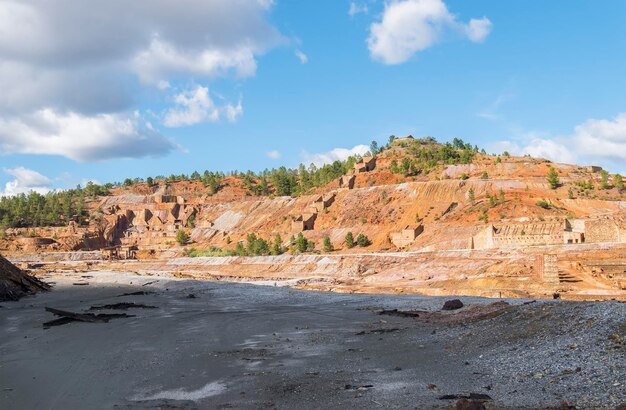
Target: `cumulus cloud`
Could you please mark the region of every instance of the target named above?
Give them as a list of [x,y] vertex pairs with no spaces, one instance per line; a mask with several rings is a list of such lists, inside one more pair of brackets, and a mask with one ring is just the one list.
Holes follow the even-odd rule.
[[145,123],[137,113],[129,116],[121,114],[102,114],[88,116],[73,112],[63,113],[48,109],[43,109],[27,116],[8,119],[0,118],[0,151],[8,153],[60,155],[78,161],[85,161],[162,155],[178,147],[151,127],[150,123]]
[[218,121],[225,116],[228,121],[233,122],[243,113],[243,108],[240,101],[236,106],[229,103],[223,106],[218,106],[211,97],[208,88],[198,85],[193,89],[186,91],[175,96],[175,103],[178,108],[173,108],[167,111],[164,120],[164,125],[171,127],[187,126],[205,122],[214,122]]
[[626,162],[626,113],[621,113],[611,120],[595,119],[590,119],[575,127],[575,131],[573,137],[578,151],[582,154],[594,157],[605,158],[612,160]]
[[301,64],[305,64],[308,63],[308,57],[305,53],[298,49],[295,52],[295,56],[297,57]]
[[281,157],[281,153],[277,150],[273,150],[266,152],[266,156],[271,159],[273,159],[275,160],[280,158]]
[[443,0],[392,0],[386,4],[381,20],[370,25],[370,34],[367,41],[371,57],[386,64],[399,64],[405,62],[416,53],[432,46],[440,40],[445,30],[452,30],[457,32],[474,42],[483,42],[490,32],[492,27],[490,20],[485,17],[481,19],[473,19],[467,24],[458,21],[457,17],[450,12]]
[[3,169],[4,173],[8,174],[14,178],[13,180],[6,183],[4,191],[0,191],[0,196],[11,196],[21,194],[26,194],[32,191],[44,194],[50,191],[52,187],[52,181],[47,177],[33,170],[23,167],[15,167],[17,168]]
[[[132,111],[142,87],[148,86],[164,92],[175,92],[170,84],[187,76],[209,80],[219,77],[248,77],[256,74],[258,56],[286,41],[268,20],[268,14],[274,4],[273,0],[186,0],[182,3],[165,0],[103,1],[63,0],[56,2],[33,0],[2,0],[0,6],[0,120],[4,124],[20,125],[21,129],[33,129],[42,138],[45,127],[34,121],[47,111],[62,117],[81,118],[75,121],[102,124],[107,117],[123,122],[122,113]],[[127,137],[119,144],[111,133],[105,140],[113,143],[109,148],[96,143],[91,150],[105,153],[120,152],[118,148],[129,142]],[[224,106],[224,117],[233,122],[242,112],[241,104]],[[17,145],[12,137],[0,130],[0,147]],[[47,136],[66,145],[73,142],[70,135],[58,134]],[[145,150],[139,149],[122,156],[143,155]],[[56,154],[58,150],[49,152],[36,148],[28,150]],[[86,135],[86,140],[93,142],[97,140]],[[117,127],[98,127],[100,131]]]
[[305,164],[312,164],[319,166],[326,164],[330,164],[338,160],[342,161],[351,156],[358,155],[362,156],[369,151],[369,147],[366,145],[357,145],[352,148],[335,148],[327,152],[321,153],[309,153],[305,151],[301,155],[302,159]]
[[497,152],[505,150],[517,155],[530,155],[534,157],[546,158],[557,162],[574,163],[596,163],[611,167],[620,172],[626,172],[626,113],[621,113],[612,119],[589,119],[576,126],[571,134],[562,136],[552,136],[544,134],[530,133],[525,135],[518,141],[500,141],[490,147]]
[[368,13],[368,8],[366,4],[360,4],[353,1],[354,2],[351,2],[349,7],[348,14],[351,17],[355,16],[355,15],[363,13],[364,14]]

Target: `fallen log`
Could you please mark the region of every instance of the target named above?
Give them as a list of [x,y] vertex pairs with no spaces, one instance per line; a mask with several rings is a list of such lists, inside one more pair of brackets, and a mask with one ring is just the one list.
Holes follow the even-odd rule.
[[90,311],[99,310],[126,310],[132,308],[154,309],[158,308],[156,306],[152,306],[148,305],[124,302],[120,303],[97,306],[93,306],[89,308]]
[[108,323],[111,319],[135,317],[133,315],[129,315],[124,313],[120,314],[98,314],[98,315],[91,313],[76,313],[53,308],[46,307],[45,310],[61,318],[50,321],[44,323],[42,327],[47,328],[54,326],[58,326],[77,321],[91,323]]
[[398,309],[394,309],[392,310],[383,310],[379,312],[379,315],[385,315],[403,317],[419,317],[422,313],[429,313],[425,311],[399,311]]

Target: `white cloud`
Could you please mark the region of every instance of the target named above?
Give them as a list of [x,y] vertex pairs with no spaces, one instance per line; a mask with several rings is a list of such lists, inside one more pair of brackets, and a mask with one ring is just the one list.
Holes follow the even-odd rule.
[[44,109],[27,116],[7,119],[0,117],[0,152],[11,153],[60,155],[78,161],[88,161],[115,158],[126,158],[162,155],[178,147],[175,144],[148,126],[141,119],[137,112],[131,115],[117,114],[99,114],[92,117],[73,112],[63,113],[48,109]]
[[174,45],[155,37],[147,49],[140,52],[133,60],[133,67],[140,79],[147,84],[160,84],[164,78],[181,72],[209,77],[223,76],[232,73],[239,77],[249,77],[255,75],[257,67],[254,50],[247,46],[242,46],[231,49],[181,50]]
[[620,113],[613,120],[599,119],[590,119],[575,127],[572,134],[564,136],[552,136],[547,134],[529,133],[523,136],[519,142],[507,141],[500,141],[494,144],[490,148],[497,152],[505,150],[517,155],[523,155],[528,154],[534,157],[546,158],[557,162],[591,164],[596,163],[621,172],[626,172],[626,113]]
[[22,167],[15,167],[17,168],[3,169],[6,174],[11,175],[14,179],[6,183],[4,191],[0,191],[0,196],[11,196],[21,194],[26,194],[32,191],[44,194],[50,191],[52,187],[52,181],[47,177],[33,170]]
[[298,49],[295,52],[295,56],[297,57],[301,64],[305,64],[308,63],[308,57],[305,53]]
[[358,155],[362,156],[369,151],[369,147],[366,145],[357,145],[351,149],[345,148],[335,148],[327,152],[321,153],[309,153],[305,151],[301,154],[304,164],[312,164],[319,166],[326,164],[330,164],[338,160],[342,161],[351,156]]
[[590,119],[575,127],[575,131],[573,136],[577,149],[580,154],[599,158],[605,158],[616,161],[626,162],[626,113],[620,113],[612,120],[606,120]]
[[[269,21],[268,16],[274,0],[186,0],[182,3],[165,0],[102,1],[62,0],[62,4],[37,0],[1,0],[0,6],[0,123],[31,132],[43,140],[58,140],[65,147],[74,135],[54,134],[45,135],[47,128],[37,121],[46,112],[68,119],[74,124],[99,124],[97,132],[112,131],[101,140],[110,141],[110,145],[100,150],[107,159],[111,153],[124,157],[153,152],[150,148],[124,152],[117,149],[130,141],[138,141],[145,137],[121,138],[121,142],[114,141],[116,127],[103,126],[112,122],[123,123],[125,114],[137,106],[137,96],[146,85],[164,92],[172,92],[171,84],[192,75],[195,80],[208,80],[224,76],[247,77],[255,75],[258,58],[272,48],[285,43],[285,39]],[[9,152],[34,152],[45,154],[72,153],[67,157],[74,158],[73,150],[59,149],[47,142],[40,147],[25,147],[5,130],[0,128],[0,149]],[[233,122],[243,113],[242,107],[239,103],[222,106],[224,118]],[[160,148],[168,146],[162,137],[149,136],[151,140],[158,139]],[[86,134],[83,138],[93,143],[97,140]]]
[[473,42],[479,43],[484,41],[490,33],[492,29],[492,23],[488,18],[484,17],[480,19],[471,19],[465,29],[468,39]]
[[222,116],[226,117],[228,121],[233,122],[243,113],[243,108],[240,101],[236,107],[229,103],[224,106],[217,106],[209,94],[208,88],[198,85],[193,89],[186,91],[175,96],[175,103],[179,108],[173,108],[167,111],[163,123],[168,127],[176,127],[187,126],[205,122],[215,122],[220,120]]
[[271,151],[266,152],[266,156],[271,159],[273,159],[275,160],[280,158],[281,157],[281,153],[279,151],[275,150],[271,150]]
[[491,22],[485,17],[479,20],[473,19],[467,25],[458,21],[455,15],[451,14],[443,0],[392,0],[386,4],[381,21],[372,23],[370,27],[370,34],[367,41],[371,57],[386,64],[399,64],[405,62],[416,53],[432,46],[438,42],[445,30],[451,29],[460,33],[473,42],[483,42],[491,30]]
[[533,138],[522,150],[522,154],[538,158],[546,158],[558,163],[576,163],[576,154],[572,152],[569,148],[558,141],[551,139]]
[[368,13],[368,8],[366,4],[359,4],[354,1],[350,3],[350,6],[348,12],[349,16],[352,17],[356,15],[361,13],[366,14]]

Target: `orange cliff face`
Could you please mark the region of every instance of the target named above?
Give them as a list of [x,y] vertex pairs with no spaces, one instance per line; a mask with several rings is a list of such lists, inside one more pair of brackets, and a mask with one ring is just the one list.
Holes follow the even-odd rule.
[[[278,233],[286,245],[291,236],[301,233],[321,250],[324,238],[329,237],[335,250],[350,253],[413,250],[440,250],[567,243],[567,237],[577,238],[565,220],[606,219],[615,227],[615,234],[606,238],[623,241],[623,219],[626,212],[625,193],[616,188],[600,189],[600,174],[588,168],[531,158],[475,154],[471,164],[446,165],[439,163],[407,176],[398,171],[404,160],[414,158],[400,142],[378,155],[375,161],[369,160],[356,164],[349,184],[341,185],[338,180],[297,197],[253,196],[243,179],[231,176],[223,178],[215,195],[198,180],[162,182],[153,186],[143,183],[113,189],[110,195],[87,202],[90,215],[88,227],[10,229],[0,243],[0,248],[11,251],[96,249],[114,245],[135,246],[157,252],[180,247],[176,241],[176,232],[183,230],[190,234],[192,247],[200,249],[211,247],[234,249],[236,243],[251,234],[271,241]],[[347,232],[366,235],[373,243],[367,247],[344,248],[344,240]],[[545,178],[551,166],[557,169],[562,184],[556,189],[550,189]],[[550,231],[550,235],[528,237],[532,229]],[[494,231],[497,239],[486,244],[482,237],[490,234],[489,228]],[[575,184],[594,180],[595,189],[585,189]],[[420,232],[402,240],[391,240],[411,230]],[[601,239],[598,235],[587,235],[587,242]],[[582,230],[577,240],[586,242]],[[508,229],[515,224],[520,229]]]

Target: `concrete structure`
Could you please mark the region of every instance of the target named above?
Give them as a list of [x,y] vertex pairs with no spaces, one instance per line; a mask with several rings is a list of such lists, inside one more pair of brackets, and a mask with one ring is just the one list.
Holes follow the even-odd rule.
[[414,227],[407,226],[399,232],[395,232],[390,235],[390,239],[393,245],[399,248],[405,247],[411,245],[415,240],[424,230],[423,225],[419,225]]
[[108,247],[101,249],[101,253],[103,258],[108,260],[131,259],[135,259],[137,250],[138,250],[137,246],[131,245],[126,245],[124,246],[116,246]]
[[353,189],[355,184],[356,176],[354,175],[343,175],[339,180],[339,187],[342,188]]
[[317,217],[317,213],[306,213],[296,217],[292,221],[292,232],[297,233],[314,229],[314,224]]
[[566,244],[573,244],[582,243],[586,240],[585,239],[584,233],[580,232],[564,231],[563,236],[563,243]]
[[547,284],[556,285],[560,282],[558,270],[558,259],[556,254],[548,254],[544,255],[537,255],[535,259],[535,270],[537,273],[540,281]]
[[486,228],[471,237],[469,244],[469,249],[490,249],[494,248],[537,245],[566,244],[610,242],[626,242],[626,217],[605,217],[590,219],[578,219],[559,221],[497,224],[488,224]]
[[356,163],[354,167],[355,173],[358,173],[369,172],[375,169],[376,165],[376,157],[364,157]]
[[311,213],[318,213],[331,206],[334,201],[335,197],[335,193],[328,193],[318,197],[312,204],[309,209]]

